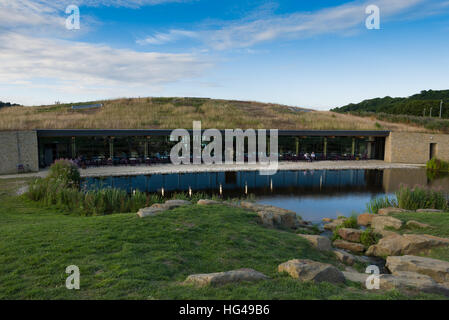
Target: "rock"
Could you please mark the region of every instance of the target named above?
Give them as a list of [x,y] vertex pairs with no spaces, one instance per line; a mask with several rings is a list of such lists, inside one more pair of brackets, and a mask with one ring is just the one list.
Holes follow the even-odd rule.
[[403,224],[401,220],[388,216],[377,216],[372,219],[371,227],[376,230],[382,230],[386,228],[384,227],[391,227],[397,230],[401,228]]
[[353,265],[356,261],[355,256],[345,251],[337,249],[334,249],[333,251],[338,260],[345,264],[349,265]]
[[393,214],[397,213],[406,212],[406,210],[394,207],[388,207],[386,208],[382,208],[378,210],[378,214],[381,215],[386,215]]
[[354,252],[361,253],[365,251],[365,246],[359,243],[356,243],[338,239],[333,242],[333,246],[338,248]]
[[427,251],[432,248],[449,245],[449,239],[426,235],[408,234],[402,235],[394,234],[381,239],[378,244],[369,247],[366,254],[370,256],[377,256],[381,257],[388,256],[393,256],[422,253]]
[[378,215],[367,213],[363,213],[358,216],[357,221],[358,225],[365,226],[371,225],[372,219]]
[[217,205],[222,204],[222,202],[208,199],[202,199],[198,200],[197,204],[200,205]]
[[299,234],[297,235],[305,239],[313,246],[319,250],[324,251],[331,251],[332,249],[331,241],[327,237],[318,235],[309,235]]
[[138,211],[137,214],[140,218],[148,217],[149,216],[154,216],[161,213],[165,211],[165,209],[164,208],[150,207],[146,207],[148,208],[143,208]]
[[331,218],[324,218],[321,220],[325,223],[329,223],[333,221],[333,219]]
[[345,240],[353,242],[360,242],[360,240],[362,232],[361,230],[349,228],[342,228],[338,230],[338,234]]
[[[413,289],[428,293],[437,294],[442,294],[449,297],[449,288],[437,283],[429,276],[411,272],[401,272],[396,275],[386,274],[379,274],[379,290],[390,290],[395,289],[400,290]],[[344,271],[343,274],[346,280],[359,283],[366,288],[366,282],[370,274],[365,274],[361,273]]]
[[328,282],[336,284],[344,282],[344,278],[343,273],[333,266],[329,264],[321,263],[306,259],[294,259],[281,264],[277,267],[279,272],[286,272],[292,277],[304,281],[324,282]]
[[411,220],[406,223],[406,225],[407,227],[412,228],[430,228],[431,226],[427,224],[421,223],[417,221],[413,220]]
[[188,205],[192,205],[193,204],[189,201],[185,200],[169,200],[165,202],[165,206],[170,209],[171,209],[182,206]]
[[285,209],[269,205],[262,205],[247,201],[242,201],[240,205],[244,208],[254,211],[258,214],[260,220],[263,225],[272,227],[272,226],[288,228],[295,229],[301,227],[306,227],[309,225],[307,223],[298,218],[297,214],[295,212]]
[[399,234],[393,231],[387,230],[381,230],[377,229],[373,231],[376,231],[374,232],[381,235],[383,239],[384,238],[390,236],[392,236],[399,235]]
[[416,212],[421,213],[434,213],[443,212],[443,210],[435,209],[417,209]]
[[386,265],[389,270],[395,275],[399,272],[415,272],[421,274],[426,275],[430,277],[435,281],[439,283],[449,283],[449,262],[440,260],[423,257],[408,255],[404,256],[392,256],[388,257]]
[[329,223],[324,225],[324,229],[333,231],[334,229],[344,223],[347,219],[345,218],[339,218]]
[[367,274],[361,273],[356,272],[344,271],[342,272],[346,280],[362,284],[364,286],[365,286],[367,278],[371,275]]
[[246,281],[256,281],[268,279],[268,277],[263,274],[252,269],[240,269],[224,272],[205,274],[196,274],[188,276],[184,283],[190,284],[194,284],[199,286],[216,285]]

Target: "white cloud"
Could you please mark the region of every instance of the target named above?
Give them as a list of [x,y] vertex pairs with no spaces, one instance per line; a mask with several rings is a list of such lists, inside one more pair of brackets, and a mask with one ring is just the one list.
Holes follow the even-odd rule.
[[204,58],[193,54],[177,54],[146,52],[139,52],[131,50],[115,49],[105,45],[96,45],[87,43],[37,38],[13,33],[5,33],[0,35],[0,83],[8,84],[14,81],[23,81],[39,79],[46,79],[50,82],[61,84],[75,83],[94,86],[153,86],[196,77],[206,68],[210,66],[211,62]]
[[149,36],[144,39],[135,41],[139,44],[143,45],[148,44],[155,45],[159,45],[167,43],[172,42],[185,38],[196,38],[199,36],[198,33],[190,31],[172,29],[174,30],[171,30],[167,33],[157,33],[152,36]]
[[[260,14],[254,13],[243,20],[223,24],[218,28],[205,29],[194,31],[181,31],[186,33],[192,33],[203,40],[207,46],[217,50],[221,50],[250,47],[260,43],[282,38],[289,39],[301,38],[321,34],[349,32],[355,29],[365,28],[364,22],[367,17],[365,10],[368,5],[373,4],[380,6],[382,22],[422,3],[427,0],[370,0],[351,2],[346,4],[309,13],[300,12],[291,14],[276,15],[263,6]],[[141,44],[161,44],[179,39],[170,32],[166,33],[159,33],[137,42]],[[182,32],[177,30],[178,34]]]

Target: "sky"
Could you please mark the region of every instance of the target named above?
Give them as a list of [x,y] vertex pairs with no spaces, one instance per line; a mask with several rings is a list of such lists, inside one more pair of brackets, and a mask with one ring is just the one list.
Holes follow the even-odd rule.
[[[438,90],[449,89],[449,0],[395,0],[319,1],[282,0],[276,1],[229,0],[0,0],[0,100],[27,105],[51,104],[57,101],[65,103],[125,97],[173,96],[180,97],[203,97],[262,101],[325,110],[375,97],[394,96],[407,96],[429,89]],[[370,14],[365,11],[370,4],[379,7],[380,29],[368,29],[365,23]],[[68,29],[66,22],[74,11],[65,12],[69,5],[77,5],[80,13],[80,29]]]

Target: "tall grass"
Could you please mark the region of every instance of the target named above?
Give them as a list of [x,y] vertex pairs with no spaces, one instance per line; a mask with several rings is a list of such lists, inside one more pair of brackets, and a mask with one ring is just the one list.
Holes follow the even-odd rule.
[[[51,129],[96,129],[100,128],[119,129],[160,128],[164,129],[181,128],[191,128],[192,121],[201,120],[203,128],[215,128],[219,129],[238,128],[270,129],[274,128],[293,129],[376,130],[375,120],[359,118],[354,122],[354,117],[330,112],[318,112],[312,111],[306,112],[286,106],[248,101],[238,101],[188,98],[134,98],[94,102],[103,104],[102,108],[95,110],[71,110],[70,105],[43,106],[30,108],[18,107],[4,108],[0,110],[0,130]],[[394,128],[383,125],[386,130]]]
[[407,186],[401,186],[399,190],[395,194],[395,198],[383,197],[378,197],[371,200],[367,205],[367,210],[371,213],[378,213],[378,209],[389,207],[396,207],[407,210],[428,209],[437,209],[446,211],[449,209],[448,202],[448,197],[447,193],[438,190],[434,190],[420,186],[416,186],[412,188]]

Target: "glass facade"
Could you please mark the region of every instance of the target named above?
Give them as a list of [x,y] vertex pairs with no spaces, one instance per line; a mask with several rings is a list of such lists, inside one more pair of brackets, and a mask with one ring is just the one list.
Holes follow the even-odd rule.
[[[116,136],[101,136],[97,135],[87,136],[39,137],[39,162],[41,167],[49,166],[57,159],[64,158],[85,161],[90,164],[103,165],[168,162],[171,148],[179,142],[169,140],[169,135],[138,136],[121,134]],[[376,159],[383,160],[385,144],[385,138],[381,137],[341,136],[290,136],[280,135],[278,140],[279,156],[280,161],[299,161],[304,160],[314,152],[316,160],[347,160]],[[247,144],[247,139],[245,139],[245,156],[248,151]],[[190,143],[192,152],[193,139],[191,135]],[[223,136],[223,153],[225,150],[225,140]],[[207,144],[202,142],[203,147]]]

